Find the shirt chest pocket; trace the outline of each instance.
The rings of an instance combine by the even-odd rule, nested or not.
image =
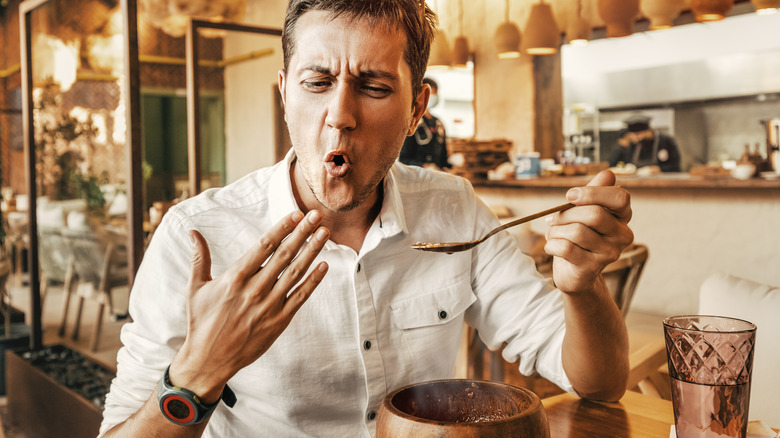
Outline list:
[[[452,372],[462,333],[464,314],[466,310],[476,299],[468,281],[465,280],[431,292],[426,291],[418,296],[397,301],[390,306],[394,325],[397,329],[394,334],[405,352],[404,369],[412,379],[421,380],[447,377]]]
[[[426,292],[412,298],[397,301],[391,305],[391,310],[393,321],[399,329],[404,330],[442,325],[455,319],[462,320],[464,311],[477,299],[466,279],[443,288],[430,292]]]

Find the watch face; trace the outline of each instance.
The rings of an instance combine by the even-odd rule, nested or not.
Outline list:
[[[171,395],[164,398],[162,405],[165,413],[169,419],[178,424],[186,424],[192,422],[195,418],[195,408],[191,404],[189,400],[177,395]]]

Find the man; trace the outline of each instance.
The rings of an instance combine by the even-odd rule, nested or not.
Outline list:
[[[467,240],[484,234],[498,222],[463,178],[396,163],[405,136],[412,133],[425,109],[430,91],[422,82],[435,23],[434,13],[417,1],[292,0],[288,8],[283,37],[285,65],[278,78],[294,150],[278,165],[255,172],[225,188],[211,190],[169,209],[149,246],[133,287],[130,310],[133,321],[123,329],[117,377],[107,398],[102,429],[106,436],[229,437],[266,436],[373,436],[376,426],[376,412],[388,391],[415,382],[450,376],[464,322],[473,325],[491,348],[507,343],[503,356],[519,363],[525,374],[537,370],[569,391],[597,399],[616,400],[624,393],[627,376],[627,338],[625,325],[599,274],[634,237],[626,224],[631,215],[628,193],[615,186],[612,173],[599,174],[589,186],[573,189],[566,195],[577,207],[551,217],[546,250],[553,255],[556,289],[535,271],[532,260],[521,254],[508,234],[497,235],[473,250],[449,255],[411,250],[416,241]]]
[[[611,166],[615,166],[620,163],[627,164],[631,163],[638,167],[651,166],[657,166],[663,172],[681,172],[680,155],[675,139],[650,128],[650,117],[639,114],[632,116],[625,120],[627,127],[617,141],[617,146],[611,152],[609,161]]]
[[[405,164],[414,165],[436,170],[446,169],[452,167],[448,161],[448,153],[446,145],[446,133],[443,123],[431,113],[430,109],[438,104],[439,100],[437,83],[431,78],[423,78],[423,84],[429,85],[431,94],[428,103],[426,111],[421,118],[413,135],[406,137],[398,160]]]

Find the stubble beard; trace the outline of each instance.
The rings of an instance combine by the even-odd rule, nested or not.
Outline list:
[[[308,187],[320,204],[328,211],[336,213],[343,213],[351,211],[362,205],[377,189],[382,182],[389,170],[389,166],[382,172],[377,172],[368,183],[361,188],[351,202],[343,205],[335,205],[327,200],[325,193],[325,187],[314,185],[308,176],[305,177]]]

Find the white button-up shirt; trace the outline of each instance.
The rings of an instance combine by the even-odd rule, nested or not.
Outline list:
[[[507,342],[503,355],[510,363],[519,360],[520,371],[527,375],[535,370],[567,391],[573,391],[561,363],[561,348],[565,328],[561,294],[535,270],[534,262],[519,251],[509,233],[500,233],[472,250],[449,255],[415,250],[409,246],[418,241],[465,241],[480,237],[499,223],[465,179],[396,163],[385,178],[383,208],[367,233],[360,252],[328,241],[317,259],[329,263],[329,273],[265,355],[237,373],[228,383],[238,398],[233,409],[220,404],[209,421],[204,437],[373,436],[380,404],[388,392],[411,383],[451,377],[464,321],[474,327],[488,347],[495,349]],[[164,217],[144,257],[131,293],[130,310],[133,321],[122,328],[117,374],[107,398],[101,433],[130,416],[147,400],[183,342],[186,332],[186,299],[192,249],[186,231],[197,228],[207,240],[211,253],[213,278],[221,274],[254,244],[272,225],[297,208],[292,192],[289,169],[293,154],[279,164],[255,172],[224,188],[209,190],[172,208]]]

